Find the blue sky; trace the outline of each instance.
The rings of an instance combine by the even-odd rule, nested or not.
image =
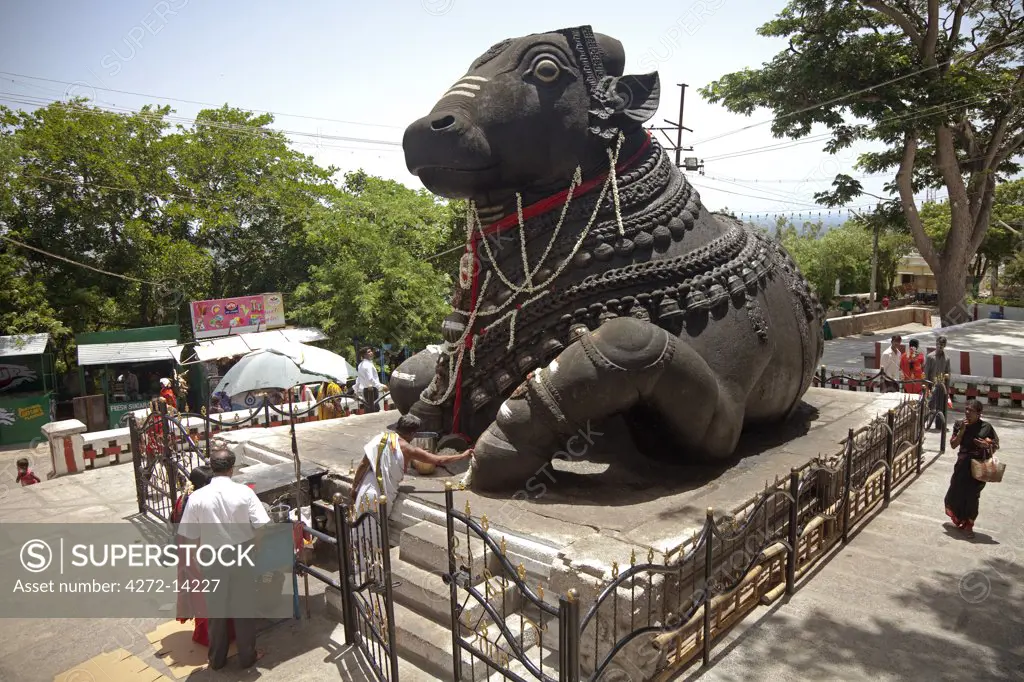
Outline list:
[[[290,131],[298,150],[347,171],[358,168],[420,188],[420,182],[406,170],[400,146],[339,141],[328,136],[362,138],[400,143],[404,126],[423,115],[478,54],[502,38],[585,24],[624,42],[628,73],[659,71],[664,89],[657,120],[677,118],[679,82],[689,83],[684,123],[696,132],[684,134],[684,144],[696,144],[695,156],[711,157],[777,143],[767,124],[701,144],[702,140],[768,119],[766,110],[744,118],[702,100],[695,90],[728,72],[760,65],[785,46],[783,41],[758,37],[754,31],[785,5],[781,0],[649,0],[641,5],[607,1],[392,0],[374,3],[164,0],[76,3],[48,0],[0,1],[4,21],[0,26],[0,67],[2,71],[63,81],[59,84],[0,73],[0,104],[26,107],[4,98],[25,96],[60,99],[70,93],[88,96],[105,107],[134,108],[153,102],[170,104],[180,116],[193,117],[203,106],[160,98],[175,98],[277,112],[274,127]],[[708,206],[749,213],[788,212],[816,218],[812,194],[827,187],[837,171],[850,172],[858,149],[833,157],[822,151],[819,142],[706,163],[706,177],[689,174]],[[862,179],[867,190],[880,195],[884,177]],[[109,92],[100,88],[151,94],[147,97]]]

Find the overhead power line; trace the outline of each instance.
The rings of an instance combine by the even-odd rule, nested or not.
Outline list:
[[[102,274],[126,280],[160,287],[160,283],[111,272],[58,255],[23,243],[5,235],[0,235],[0,239],[5,240],[18,246],[64,262]]]
[[[18,101],[35,106],[57,105],[68,109],[85,113],[97,113],[97,111],[105,111],[109,113],[131,114],[146,120],[157,122],[164,121],[186,123],[198,126],[214,128],[254,136],[262,136],[268,133],[309,137],[319,140],[327,140],[373,144],[401,147],[402,143],[390,140],[382,140],[366,138],[325,134],[274,128],[265,126],[249,126],[170,115],[163,115],[151,112],[145,112],[122,107],[81,106],[56,100],[47,100],[17,93],[6,93],[0,92],[1,96],[13,101]]]
[[[882,82],[868,87],[852,91],[829,100],[802,108],[792,112],[751,124],[729,131],[693,142],[694,146],[716,140],[778,121],[784,120],[825,106],[838,103],[850,98],[912,77],[952,63],[954,59],[950,59]],[[1018,42],[1020,38],[1012,38],[992,46],[992,49],[1001,47]]]
[[[900,121],[909,121],[932,116],[943,111],[957,108],[989,99],[993,95],[1013,89],[1004,86],[981,94],[940,103],[906,113],[883,118],[875,125],[888,124]],[[783,141],[751,149],[725,153],[715,156],[705,157],[703,161],[718,161],[788,148],[820,141],[833,137],[830,131],[795,140]]]
[[[404,130],[404,127],[384,124],[351,121],[311,115],[272,111],[268,109],[257,108],[235,107],[254,113],[267,113],[277,116],[323,121],[343,124]],[[91,89],[154,99],[165,100],[218,108],[225,105],[182,98],[101,87],[90,84],[86,84]],[[59,84],[67,86],[78,86],[82,81],[75,82],[4,71],[0,71],[0,74]]]

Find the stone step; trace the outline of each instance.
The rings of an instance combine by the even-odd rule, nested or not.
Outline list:
[[[399,583],[393,587],[394,597],[396,601],[439,623],[447,625],[450,621],[450,590],[443,580],[440,570],[426,570],[402,560],[400,546],[391,550],[393,581]],[[498,613],[507,615],[513,613],[521,603],[521,595],[518,590],[510,588],[506,589],[504,599],[496,582],[492,581],[489,603]],[[463,622],[476,623],[485,609],[480,602],[463,590],[459,590],[459,602],[465,609],[462,616]],[[488,595],[482,581],[476,585],[481,595]]]
[[[400,657],[427,672],[434,674],[438,680],[450,680],[452,676],[452,641],[450,628],[437,623],[406,607],[399,603],[393,605],[398,650]],[[463,650],[461,656],[463,668],[462,679],[471,682],[487,678],[480,673],[485,671],[485,664],[476,662],[476,680],[470,673],[470,666],[473,658],[471,654]]]
[[[446,528],[428,521],[422,521],[407,528],[402,532],[400,542],[401,551],[400,556],[401,560],[419,568],[432,571],[448,570],[448,550],[446,534]],[[484,542],[471,533],[469,543],[469,547],[472,558],[470,569],[473,577],[483,577],[485,568],[492,573],[497,573],[498,563],[492,552],[488,548],[486,565],[484,561]],[[460,562],[465,562],[466,552],[466,532],[456,532],[457,543],[456,553],[460,558]]]
[[[497,648],[511,656],[516,648],[526,651],[538,648],[541,642],[538,631],[539,626],[544,627],[543,638],[543,647],[545,654],[558,647],[557,632],[557,619],[546,616],[542,625],[539,620],[530,618],[524,614],[517,613],[508,616],[505,620],[505,626],[514,640],[515,648],[508,640],[501,631],[497,624],[488,619],[484,622],[489,623],[486,629],[488,641],[493,643]],[[531,660],[536,661],[536,655]]]
[[[435,674],[437,679],[450,680],[452,675],[452,646],[450,630],[397,603],[394,607],[396,635],[400,657],[426,672]],[[462,654],[462,679],[468,682],[501,678],[493,670],[489,678],[487,664],[463,649]],[[557,677],[557,653],[547,648],[547,637],[545,637],[545,647],[543,651],[537,646],[529,645],[525,655],[538,668],[543,658],[544,673]],[[494,644],[486,645],[471,637],[466,639],[499,664],[501,656]],[[508,669],[525,679],[536,679],[521,662],[509,657]]]

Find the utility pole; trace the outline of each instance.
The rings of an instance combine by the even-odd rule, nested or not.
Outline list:
[[[695,157],[681,158],[682,151],[693,152],[693,147],[682,147],[682,131],[685,130],[692,133],[693,130],[683,125],[683,119],[685,100],[685,92],[688,85],[684,83],[676,84],[681,88],[678,121],[663,120],[668,126],[658,127],[652,127],[647,130],[654,132],[661,132],[668,143],[666,150],[675,152],[675,166],[690,171],[698,171],[703,174],[704,163]],[[673,130],[676,134],[674,143],[668,132]]]

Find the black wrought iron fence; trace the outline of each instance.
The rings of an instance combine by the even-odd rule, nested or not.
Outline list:
[[[129,420],[135,482],[140,513],[149,513],[170,524],[180,494],[184,491],[191,469],[207,462],[207,457],[177,417],[170,415],[165,404],[161,404],[161,412],[151,413],[140,425],[133,414]]]
[[[715,641],[759,605],[769,604],[783,594],[794,594],[798,581],[831,548],[849,541],[851,529],[878,505],[888,506],[894,486],[920,470],[926,406],[924,395],[904,401],[860,430],[851,430],[838,451],[793,469],[787,479],[778,480],[729,515],[717,519],[709,508],[703,525],[688,541],[667,552],[656,562],[654,550],[647,550],[646,562],[633,555],[625,571],[613,562],[609,581],[596,590],[593,601],[580,620],[577,594],[560,597],[557,611],[543,596],[543,591],[526,587],[523,572],[514,570],[506,559],[499,562],[501,571],[512,578],[508,584],[525,597],[524,603],[538,606],[559,629],[556,669],[532,665],[523,645],[508,647],[507,656],[495,658],[466,640],[474,629],[458,618],[466,609],[459,596],[466,592],[483,605],[490,594],[473,587],[471,539],[481,543],[485,560],[488,553],[504,558],[503,548],[493,538],[486,524],[454,509],[450,487],[446,496],[449,549],[448,580],[451,592],[455,680],[475,679],[467,674],[460,653],[466,650],[486,665],[486,673],[496,672],[508,679],[569,680],[670,679],[698,659],[708,664]],[[466,537],[466,554],[460,554],[455,524]],[[495,623],[505,613],[484,609]],[[499,627],[499,636],[515,639]],[[579,627],[566,630],[574,620]]]
[[[454,508],[452,484],[447,484],[445,493],[448,552],[448,566],[443,578],[450,590],[453,679],[462,682],[491,679],[494,674],[519,682],[534,680],[549,682],[578,679],[578,600],[574,591],[558,599],[557,607],[546,600],[543,585],[534,589],[526,583],[526,570],[522,564],[515,565],[509,560],[504,538],[499,542],[492,538],[486,517],[478,521],[472,518],[468,503],[464,512]],[[551,633],[551,628],[557,628],[557,641]]]

